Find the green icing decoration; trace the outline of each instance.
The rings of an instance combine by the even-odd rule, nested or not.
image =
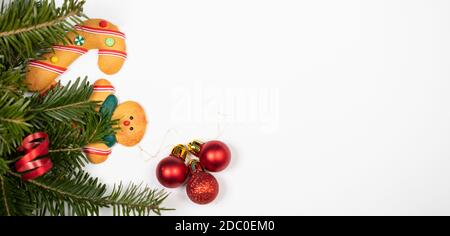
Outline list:
[[[105,100],[100,109],[100,112],[105,115],[111,118],[114,111],[118,105],[118,100],[116,96],[114,95],[109,95]]]
[[[117,142],[115,135],[108,135],[104,137],[103,140],[104,140],[106,145],[109,147],[110,147],[114,146]]]

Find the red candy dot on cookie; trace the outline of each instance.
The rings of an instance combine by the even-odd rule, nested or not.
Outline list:
[[[106,28],[108,26],[108,22],[104,20],[103,20],[99,22],[99,26],[103,28]]]

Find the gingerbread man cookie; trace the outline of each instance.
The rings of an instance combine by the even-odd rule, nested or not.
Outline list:
[[[102,102],[102,104],[98,111],[108,116],[111,116],[112,120],[118,120],[118,130],[115,136],[108,136],[104,138],[105,143],[96,143],[87,145],[84,149],[84,152],[91,163],[98,164],[104,162],[111,153],[111,147],[118,143],[128,147],[136,145],[140,142],[144,135],[146,130],[147,122],[146,116],[143,108],[137,103],[133,101],[129,101],[119,104],[115,95],[115,89],[108,80],[101,79],[94,82],[94,91],[90,99],[93,101],[97,101]]]
[[[117,73],[123,65],[127,57],[125,41],[125,34],[119,31],[118,27],[108,21],[101,19],[90,19],[75,27],[75,32],[67,32],[67,38],[71,40],[73,44],[67,45],[55,45],[52,52],[43,55],[43,59],[30,61],[26,77],[27,86],[30,91],[42,93],[49,89],[56,83],[56,79],[67,70],[68,67],[78,58],[82,55],[93,49],[98,49],[99,58],[98,63],[100,70],[109,75]]]

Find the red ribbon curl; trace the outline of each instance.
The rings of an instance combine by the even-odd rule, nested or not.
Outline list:
[[[25,151],[25,156],[18,160],[15,164],[16,171],[22,173],[22,180],[26,181],[38,178],[48,172],[53,167],[53,163],[49,157],[42,158],[38,160],[35,160],[36,158],[48,155],[49,140],[47,134],[43,132],[39,132],[30,135],[24,139],[21,145],[18,150],[21,151]]]

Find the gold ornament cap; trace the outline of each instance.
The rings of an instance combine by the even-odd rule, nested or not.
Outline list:
[[[185,160],[188,154],[188,150],[187,149],[184,145],[180,144],[173,148],[171,152],[171,156],[177,157],[183,160]]]
[[[191,159],[188,164],[189,170],[191,174],[198,172],[203,172],[205,171],[204,168],[199,161],[200,160],[195,159]]]
[[[204,143],[198,140],[195,140],[187,144],[189,152],[196,156],[198,156],[201,150],[201,147],[203,144]]]

